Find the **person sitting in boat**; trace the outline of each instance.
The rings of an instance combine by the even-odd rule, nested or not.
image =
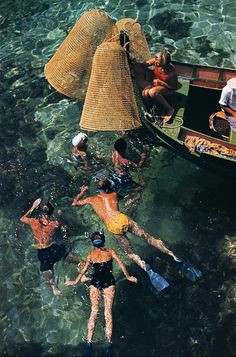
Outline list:
[[[235,122],[236,116],[236,77],[232,78],[227,81],[227,85],[222,89],[222,91],[219,103],[222,109],[225,113],[228,118],[229,122],[235,123],[234,126],[236,129],[236,120]]]
[[[151,85],[147,85],[142,91],[142,96],[145,98],[151,97],[158,104],[163,108],[165,114],[163,117],[163,123],[168,122],[172,117],[174,112],[174,108],[169,104],[165,97],[171,96],[174,92],[176,90],[181,86],[178,80],[177,74],[174,67],[171,63],[171,57],[170,53],[166,50],[155,54],[155,57],[148,60],[142,63],[146,67],[150,66],[154,66],[154,77],[153,81]]]
[[[112,153],[112,158],[115,170],[115,175],[113,175],[113,179],[119,183],[121,187],[126,188],[140,188],[140,184],[137,183],[133,181],[130,175],[128,170],[130,167],[135,168],[140,168],[143,164],[146,158],[147,154],[147,149],[144,145],[140,161],[136,163],[126,157],[126,153],[127,145],[126,141],[122,138],[119,138],[119,139],[115,141]]]

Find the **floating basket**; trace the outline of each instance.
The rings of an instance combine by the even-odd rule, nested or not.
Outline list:
[[[119,33],[121,32],[125,32],[129,37],[129,50],[132,57],[136,58],[137,62],[141,62],[151,58],[151,54],[144,34],[142,30],[141,24],[135,20],[131,18],[125,18],[116,22],[116,23],[113,28],[113,36],[121,34]]]
[[[93,57],[96,50],[97,46],[101,44],[105,38],[111,31],[114,22],[110,16],[106,12],[95,9],[93,9],[83,14],[76,24],[72,29],[57,51],[45,67],[45,76],[49,83],[59,92],[69,97],[79,99],[84,99],[86,94],[88,84],[91,71]]]
[[[129,67],[127,57],[124,49],[117,42],[103,42],[97,49],[94,56],[91,75],[80,123],[80,127],[85,130],[96,131],[112,131],[131,130],[136,129],[142,126],[139,115],[138,108],[135,96]]]

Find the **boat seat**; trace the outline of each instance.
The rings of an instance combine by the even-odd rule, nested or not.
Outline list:
[[[209,128],[214,131],[217,135],[219,137],[224,140],[229,140],[230,132],[230,125],[226,118],[226,116],[224,112],[223,111],[219,111],[211,114],[209,118]]]
[[[176,89],[175,94],[170,97],[166,98],[170,104],[175,110],[175,112],[174,117],[183,119],[184,115],[185,109],[186,104],[189,91],[190,83],[190,81],[185,79],[180,79],[179,77],[179,82],[181,85],[181,86],[177,91]]]

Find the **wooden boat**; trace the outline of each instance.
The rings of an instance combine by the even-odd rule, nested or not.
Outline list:
[[[220,111],[219,100],[222,90],[229,78],[236,77],[236,70],[232,69],[185,64],[176,62],[172,62],[176,69],[182,87],[173,96],[171,104],[175,109],[175,113],[170,123],[163,125],[158,115],[156,110],[152,108],[153,102],[144,102],[145,111],[144,122],[147,127],[161,142],[166,148],[171,150],[194,163],[220,174],[236,177],[236,134],[230,135],[233,133],[228,122],[224,117],[223,111],[220,115],[210,115],[215,112]],[[141,90],[145,83],[139,79],[144,78],[144,73],[141,73],[142,69],[140,67],[135,69],[135,75]],[[152,71],[148,70],[145,74],[145,77],[149,82],[152,78]]]

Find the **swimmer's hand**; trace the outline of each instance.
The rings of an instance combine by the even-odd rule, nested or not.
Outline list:
[[[147,145],[143,145],[143,154],[145,154],[146,155],[148,150],[148,146]]]
[[[75,286],[77,283],[77,281],[66,281],[64,284],[64,285],[69,286]]]
[[[41,202],[41,198],[39,198],[35,200],[32,205],[31,210],[32,211],[37,208],[38,208]]]
[[[81,191],[80,190],[81,194],[83,192],[84,193],[88,191],[89,190],[88,186],[84,185],[83,186],[82,185],[80,189]]]
[[[72,206],[77,206],[78,204],[78,202],[85,192],[89,190],[88,186],[84,185],[82,187],[81,185],[80,191],[75,197],[72,203]]]
[[[134,283],[138,283],[138,279],[137,278],[133,276],[129,276],[128,278],[127,276],[127,280],[129,280],[129,281]]]

